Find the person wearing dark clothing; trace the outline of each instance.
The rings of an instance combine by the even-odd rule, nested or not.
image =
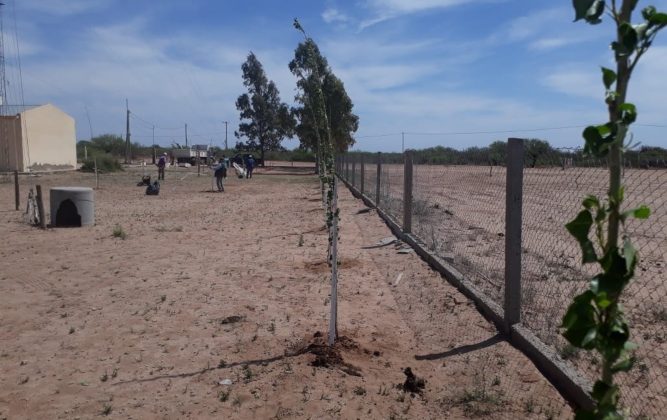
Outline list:
[[[164,180],[166,163],[167,163],[167,154],[166,152],[162,155],[161,155],[157,163],[158,171],[158,180]]]
[[[216,184],[219,192],[224,192],[223,180],[227,175],[227,170],[226,165],[223,159],[219,159],[218,165],[211,168],[214,170],[214,175],[216,179]]]
[[[255,161],[252,155],[249,155],[247,158],[245,163],[246,167],[246,178],[252,178],[252,175],[255,164]]]

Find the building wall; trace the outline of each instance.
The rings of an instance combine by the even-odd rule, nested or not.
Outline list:
[[[48,104],[27,110],[20,114],[23,131],[23,166],[32,170],[51,169],[67,169],[76,168],[76,142],[75,123],[74,119],[56,107]]]
[[[11,171],[18,170],[22,172],[25,170],[23,158],[23,150],[21,138],[21,126],[19,117],[15,115],[13,116],[0,116],[0,172]]]

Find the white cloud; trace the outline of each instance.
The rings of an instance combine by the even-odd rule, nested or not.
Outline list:
[[[234,101],[244,90],[241,80],[241,65],[252,47],[263,64],[268,77],[276,82],[280,90],[283,101],[291,103],[293,94],[290,88],[295,84],[284,60],[291,51],[280,48],[268,50],[253,47],[247,39],[232,40],[222,45],[208,36],[179,35],[153,36],[146,35],[143,19],[136,19],[123,25],[98,26],[81,32],[76,48],[58,59],[33,57],[23,70],[26,89],[26,103],[51,103],[61,107],[78,121],[79,138],[87,138],[89,131],[86,121],[85,106],[89,110],[95,135],[107,132],[122,133],[124,129],[124,110],[125,98],[129,99],[131,110],[141,117],[159,126],[178,127],[187,122],[194,141],[209,141],[212,137],[217,143],[224,137],[224,126],[219,121],[229,120],[230,143],[234,144],[233,133],[238,115]],[[134,120],[133,124],[134,140],[150,144],[151,127]],[[167,145],[174,141],[182,141],[182,129],[171,132],[155,132],[174,136],[158,138],[158,143]]]
[[[322,14],[323,19],[326,23],[339,22],[344,23],[348,21],[349,17],[338,10],[334,8],[327,8]]]
[[[360,26],[361,30],[379,23],[402,15],[415,13],[428,10],[437,9],[442,9],[469,3],[495,1],[493,0],[366,0],[366,6],[373,11],[373,17],[361,21]]]
[[[94,10],[103,9],[111,4],[111,0],[22,0],[19,4],[19,6],[27,11],[59,16],[64,16],[78,14]]]
[[[534,41],[529,44],[529,48],[541,51],[553,49],[568,45],[577,41],[570,38],[564,37],[551,37],[539,39]]]
[[[603,97],[604,89],[601,83],[601,75],[593,69],[583,69],[578,66],[563,66],[548,74],[543,81],[544,85],[555,91],[576,97],[580,97],[598,99]]]

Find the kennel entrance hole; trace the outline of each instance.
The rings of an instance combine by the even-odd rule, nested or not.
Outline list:
[[[95,221],[94,212],[94,192],[92,188],[78,187],[58,187],[50,189],[51,226],[56,227],[78,227],[94,225]]]

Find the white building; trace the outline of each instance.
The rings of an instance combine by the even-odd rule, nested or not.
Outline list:
[[[0,116],[0,172],[17,170],[21,172],[60,169],[76,169],[76,143],[75,122],[73,118],[58,108],[50,104],[45,105],[20,107],[14,106],[4,106]]]

